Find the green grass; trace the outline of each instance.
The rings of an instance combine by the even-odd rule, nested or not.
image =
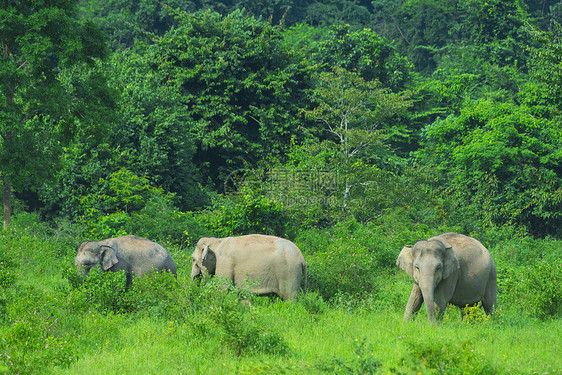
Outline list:
[[[320,364],[339,359],[342,364],[352,364],[358,360],[353,344],[364,339],[371,349],[359,355],[367,355],[381,362],[380,373],[431,373],[416,356],[409,352],[409,345],[436,344],[440,350],[466,344],[470,352],[493,368],[495,373],[551,373],[555,370],[562,370],[562,322],[558,320],[511,329],[499,320],[481,324],[467,325],[453,319],[434,328],[423,316],[412,322],[403,322],[399,311],[352,312],[330,309],[318,316],[308,314],[301,305],[277,301],[272,303],[260,303],[253,307],[256,318],[281,333],[290,350],[286,355],[268,355],[258,354],[239,357],[223,346],[220,337],[200,340],[189,325],[147,318],[138,320],[109,316],[85,317],[83,330],[87,332],[101,330],[96,341],[91,341],[81,349],[80,359],[67,368],[53,369],[54,374],[195,374],[274,373],[279,370],[288,373],[327,373],[319,368]],[[445,354],[445,360],[455,361],[455,356]],[[112,329],[104,331],[109,325]]]
[[[530,288],[515,289],[521,294],[500,294],[500,305],[495,316],[488,320],[479,309],[470,310],[469,317],[461,322],[458,308],[448,309],[442,322],[437,327],[430,324],[423,309],[415,321],[404,322],[402,316],[412,282],[403,272],[378,273],[375,278],[378,285],[376,295],[361,299],[340,295],[328,304],[313,289],[296,303],[283,302],[277,299],[256,298],[251,306],[240,303],[236,292],[226,292],[212,283],[204,287],[194,285],[189,279],[189,250],[171,249],[177,260],[179,270],[177,282],[165,278],[143,279],[139,289],[120,295],[106,292],[119,275],[93,273],[90,283],[73,288],[64,276],[71,268],[76,245],[71,238],[54,241],[52,237],[34,235],[18,229],[0,234],[0,255],[15,259],[17,279],[0,287],[0,373],[83,374],[326,374],[334,373],[420,374],[527,374],[562,373],[562,320],[557,318],[540,319],[525,313],[525,307],[534,302],[523,293]],[[126,312],[112,311],[112,306],[121,306]],[[520,273],[513,271],[503,277],[518,277]],[[519,304],[512,299],[520,296],[526,303]],[[556,287],[554,279],[547,287]]]

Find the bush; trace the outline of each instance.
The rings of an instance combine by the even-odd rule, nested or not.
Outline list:
[[[515,268],[509,267],[498,267],[498,289],[502,308],[515,309],[523,315],[544,320],[555,318],[562,316],[562,264],[550,264],[544,261],[538,261],[528,266]]]
[[[434,342],[423,342],[405,341],[408,348],[406,356],[403,360],[403,366],[410,370],[406,373],[432,373],[449,374],[453,375],[457,374],[461,375],[468,374],[490,375],[503,372],[495,369],[482,353],[478,353],[473,344],[469,341],[458,343],[452,341]],[[399,373],[405,373],[402,371],[396,371]]]
[[[376,293],[378,288],[377,283],[378,276],[387,272],[394,266],[396,256],[393,244],[388,240],[384,234],[362,225],[353,219],[340,223],[330,230],[311,229],[306,231],[294,241],[303,253],[308,264],[308,281],[309,289],[318,293],[327,301],[333,300],[336,295],[343,295],[347,298],[365,297]]]
[[[305,309],[311,314],[321,314],[328,309],[328,304],[324,300],[321,295],[316,292],[307,292],[305,295],[300,294],[298,298],[298,302],[302,304]]]
[[[377,374],[383,364],[375,357],[373,348],[366,343],[366,339],[364,337],[362,340],[356,339],[353,342],[353,355],[351,359],[347,358],[335,357],[329,361],[319,363],[316,367],[322,371],[343,374]]]
[[[68,335],[60,332],[58,318],[64,314],[64,302],[58,294],[39,290],[31,286],[16,286],[10,292],[10,298],[7,307],[9,322],[4,326],[0,326],[0,332],[2,339],[0,343],[0,372],[10,374],[44,374],[44,368],[51,366],[67,366],[76,359],[75,349],[72,338]]]
[[[268,354],[284,354],[288,348],[282,337],[278,333],[258,322],[249,305],[253,297],[249,290],[233,287],[228,280],[218,277],[214,277],[202,288],[200,297],[204,303],[204,307],[198,311],[195,317],[195,321],[204,335],[219,334],[226,346],[238,356],[256,351]],[[215,332],[209,332],[210,327]],[[241,303],[242,299],[247,303]]]
[[[189,315],[193,313],[191,300],[194,292],[192,283],[185,285],[180,285],[174,277],[173,273],[165,272],[154,272],[141,278],[135,278],[132,285],[123,295],[123,305],[127,307],[127,312],[135,312],[141,315],[169,320],[177,320],[182,321],[186,319]]]
[[[197,241],[203,231],[194,214],[189,212],[182,212],[177,209],[169,196],[159,195],[150,199],[142,210],[132,214],[131,232],[160,243],[170,243],[182,246]]]
[[[206,228],[214,235],[220,237],[256,233],[286,237],[287,233],[289,220],[284,211],[281,203],[265,197],[256,189],[245,187],[237,195],[227,198],[222,198],[214,202],[213,209],[203,213],[202,220]]]
[[[92,268],[87,277],[83,278],[77,275],[73,268],[70,267],[64,270],[64,275],[68,280],[72,288],[69,293],[69,306],[77,311],[92,310],[104,314],[121,312],[130,310],[130,306],[126,302],[124,298],[126,276],[124,271],[116,272],[103,272],[100,268],[96,267]]]

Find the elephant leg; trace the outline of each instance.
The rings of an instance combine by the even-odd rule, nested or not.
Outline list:
[[[497,301],[497,273],[494,267],[490,273],[486,288],[484,295],[482,299],[482,305],[487,314],[492,314],[495,309]]]
[[[419,311],[423,303],[423,296],[420,287],[416,284],[414,284],[405,310],[404,319],[407,320],[409,319]]]
[[[447,306],[448,300],[439,294],[437,292],[435,295],[435,306],[437,319],[440,320],[443,318]]]
[[[437,310],[437,318],[438,320],[442,320],[446,309],[447,303],[445,302],[438,302],[440,303],[436,303],[435,306]]]
[[[129,272],[127,272],[126,275],[126,281],[125,285],[127,286],[125,288],[127,291],[132,284],[133,279],[132,278],[132,274]]]

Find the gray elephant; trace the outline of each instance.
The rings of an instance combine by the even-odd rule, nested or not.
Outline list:
[[[167,251],[160,245],[145,238],[138,237],[133,235],[119,237],[106,239],[101,241],[95,241],[83,242],[78,249],[74,264],[81,270],[86,277],[91,269],[99,264],[104,271],[110,271],[115,272],[123,270],[126,271],[126,286],[130,285],[132,281],[132,274],[141,277],[153,270],[172,272],[175,276],[177,271],[175,262]]]
[[[439,308],[439,318],[444,312],[448,302],[461,308],[481,301],[483,307],[488,314],[492,313],[495,307],[497,299],[497,274],[494,262],[488,250],[476,239],[455,233],[446,233],[425,240],[419,241],[413,246],[405,246],[400,253],[397,260],[397,265],[407,272],[415,281],[405,311],[404,318],[408,319],[418,312],[424,301],[430,321],[435,322],[435,308]]]
[[[199,240],[192,255],[192,265],[191,278],[195,279],[205,273],[225,276],[230,279],[235,286],[241,286],[248,282],[252,292],[260,295],[275,294],[286,300],[294,300],[301,289],[301,281],[305,282],[302,291],[306,294],[307,265],[299,248],[289,240],[273,236],[253,234],[244,236],[220,238],[204,237]]]

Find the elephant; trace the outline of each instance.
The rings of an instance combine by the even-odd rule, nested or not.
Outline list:
[[[115,238],[110,238],[100,241],[95,241],[83,242],[79,247],[75,260],[75,265],[87,276],[91,269],[99,264],[104,271],[110,271],[115,272],[123,270],[126,271],[126,287],[130,286],[132,282],[132,275],[142,277],[154,270],[161,271],[163,270],[174,273],[175,278],[177,270],[175,262],[167,251],[160,245],[145,238],[138,237],[133,235],[128,235]]]
[[[435,308],[439,309],[438,319],[442,317],[448,303],[462,308],[481,301],[484,309],[488,314],[492,314],[497,302],[497,273],[495,265],[490,253],[478,240],[461,234],[449,232],[416,242],[413,246],[405,246],[401,251],[397,259],[397,265],[414,278],[414,284],[404,314],[404,319],[408,320],[419,311],[424,301],[430,322],[436,323],[436,315]]]
[[[226,276],[235,286],[242,286],[248,284],[251,292],[260,295],[276,294],[284,300],[295,300],[301,288],[301,281],[304,281],[303,294],[306,294],[307,264],[300,250],[293,242],[279,237],[259,234],[251,234],[235,237],[218,238],[210,237],[204,237],[199,240],[192,255],[192,267],[191,276],[192,280],[205,274]]]

